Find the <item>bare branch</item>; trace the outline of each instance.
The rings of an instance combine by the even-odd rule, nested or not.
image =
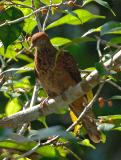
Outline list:
[[[110,80],[106,81],[115,87],[120,91],[121,91],[121,86],[120,86],[112,81]]]
[[[45,31],[46,24],[49,17],[49,16],[51,9],[52,4],[52,0],[50,0],[50,7],[49,5],[48,10],[43,24],[43,31]]]
[[[32,149],[27,152],[26,152],[23,154],[15,158],[15,160],[19,160],[18,159],[26,157],[30,155],[36,151],[39,147],[40,146],[40,142],[38,143],[37,144],[37,145],[32,148]]]
[[[100,49],[100,45],[101,41],[99,38],[97,41],[97,49],[100,61],[102,58],[102,54]]]

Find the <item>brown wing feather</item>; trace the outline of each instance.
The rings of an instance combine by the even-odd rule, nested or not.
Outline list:
[[[79,72],[77,64],[73,56],[67,52],[66,51],[62,54],[61,58],[62,56],[63,63],[62,61],[65,70],[69,73],[70,73],[70,77],[71,76],[74,81],[75,79],[75,83],[77,83],[81,81],[80,72]]]
[[[86,128],[90,138],[92,138],[90,139],[96,143],[100,142],[100,134],[97,129],[96,126],[94,119],[94,116],[91,110],[84,116],[86,117],[83,117],[82,122],[85,128]],[[81,81],[80,73],[79,72],[76,62],[72,56],[66,52],[64,53],[62,58],[64,59],[64,67],[71,76],[75,81],[77,83]],[[74,114],[78,117],[85,107],[84,102],[88,103],[87,100],[86,96],[82,96],[84,97],[81,97],[75,101],[71,104],[70,103],[70,107]]]

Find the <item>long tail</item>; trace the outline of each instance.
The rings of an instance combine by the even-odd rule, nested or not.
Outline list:
[[[86,129],[89,136],[92,141],[96,143],[99,143],[101,140],[100,132],[98,131],[94,120],[95,119],[94,115],[91,110],[86,113],[86,114],[82,119],[82,123],[85,128]],[[78,117],[83,110],[85,105],[84,103],[87,103],[86,97],[82,97],[72,103],[70,106],[70,108],[76,117]],[[72,120],[73,122],[73,117]]]

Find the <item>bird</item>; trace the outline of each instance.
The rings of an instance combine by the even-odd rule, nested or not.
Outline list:
[[[35,48],[34,58],[35,68],[35,72],[39,85],[40,83],[47,94],[49,98],[55,98],[56,96],[63,95],[63,92],[69,88],[71,86],[73,86],[80,82],[81,80],[80,72],[75,59],[74,58],[68,51],[62,50],[63,49],[58,50],[53,46],[50,40],[48,35],[44,32],[38,32],[34,34],[33,33],[31,40],[31,48]],[[100,132],[98,131],[96,126],[94,114],[93,113],[91,109],[82,119],[82,124],[87,131],[88,134],[90,139],[95,143],[99,143],[101,140],[100,136]],[[85,104],[87,104],[87,98],[85,94],[84,96],[79,98],[69,105],[70,108],[76,117],[78,117],[85,107]]]

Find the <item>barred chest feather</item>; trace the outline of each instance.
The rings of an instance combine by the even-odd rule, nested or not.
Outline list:
[[[40,53],[36,51],[35,56],[35,68],[37,76],[38,79],[41,84],[46,91],[49,97],[54,97],[61,94],[64,90],[68,89],[69,86],[75,85],[75,82],[67,71],[65,70],[64,65],[64,60],[61,54],[57,57],[56,58],[56,54],[54,55],[50,54],[50,56],[48,53],[44,53],[40,54]]]

